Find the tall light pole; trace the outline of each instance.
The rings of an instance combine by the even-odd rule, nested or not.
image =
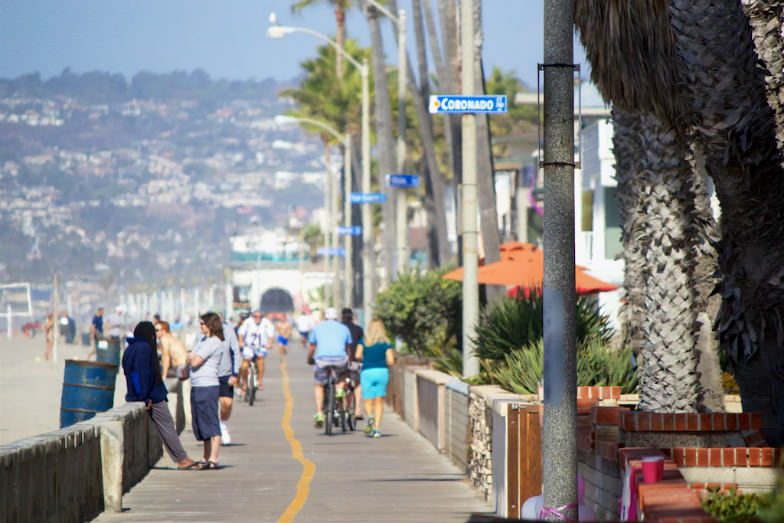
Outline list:
[[[307,28],[276,25],[276,20],[273,13],[270,17],[270,21],[273,25],[268,28],[267,36],[271,38],[281,38],[287,34],[297,32],[312,35],[324,41],[330,45],[360,71],[362,84],[361,110],[362,114],[361,123],[362,189],[363,193],[369,193],[371,188],[370,181],[370,142],[369,119],[370,108],[369,79],[369,69],[366,57],[361,64],[334,41],[321,33]],[[363,265],[363,305],[366,327],[372,316],[373,290],[375,271],[371,263],[373,247],[372,222],[371,207],[365,203],[362,207]]]
[[[462,167],[463,173],[462,196],[462,215],[463,233],[462,250],[464,271],[462,291],[463,309],[462,324],[463,362],[463,377],[471,377],[479,374],[479,364],[472,338],[479,316],[478,263],[477,175],[476,134],[476,121],[474,113],[467,113],[462,115]],[[473,8],[474,0],[461,0],[462,94],[466,96],[474,96],[474,23]]]
[[[406,148],[405,136],[406,130],[405,97],[406,91],[408,66],[407,62],[406,41],[406,15],[404,9],[399,9],[397,18],[385,7],[374,0],[364,0],[390,19],[396,26],[398,30],[398,134],[396,148],[396,166],[398,173],[403,173],[405,168]],[[398,188],[396,194],[396,240],[397,262],[396,270],[398,275],[403,273],[407,270],[408,262],[408,233],[406,189]]]
[[[548,520],[577,520],[577,447],[576,424],[576,311],[574,231],[574,127],[573,0],[544,0],[544,62],[540,67],[544,72],[544,131],[543,154],[545,212],[544,217],[543,339],[544,349],[543,375],[544,391],[542,451],[543,469],[543,517]]]
[[[322,121],[310,118],[285,115],[279,115],[274,118],[278,125],[297,122],[314,126],[330,134],[338,140],[344,142],[344,226],[351,226],[351,203],[350,199],[352,171],[351,154],[351,139],[349,133],[341,134],[333,127]],[[351,298],[353,294],[353,273],[352,248],[352,235],[345,235],[345,258],[343,302],[345,307],[352,307]],[[335,182],[331,210],[334,218],[330,221],[336,226],[338,184]],[[333,299],[337,300],[338,294],[337,290],[333,286]],[[335,283],[338,279],[337,274],[340,268],[336,267]],[[333,242],[332,247],[336,248],[336,242]]]

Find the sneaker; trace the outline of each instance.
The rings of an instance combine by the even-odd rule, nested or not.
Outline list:
[[[335,396],[337,400],[343,399],[346,395],[346,393],[345,389],[337,389],[335,393]]]
[[[231,443],[231,437],[226,424],[222,422],[220,423],[221,435],[221,445],[223,446],[230,445]]]
[[[366,435],[370,436],[373,431],[374,421],[374,417],[370,416],[372,417],[369,417],[368,421],[365,425],[363,431]]]
[[[321,412],[319,412],[314,415],[314,424],[316,428],[320,428],[323,426],[324,422],[324,414]]]
[[[379,430],[373,430],[372,433],[372,437],[375,438],[379,438],[382,436]]]

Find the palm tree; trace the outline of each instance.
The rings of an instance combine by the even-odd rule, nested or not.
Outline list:
[[[367,18],[370,32],[373,58],[372,63],[373,67],[376,134],[378,143],[378,163],[380,171],[382,177],[395,172],[394,152],[395,148],[394,144],[392,111],[390,101],[386,67],[384,59],[383,42],[379,26],[377,10],[366,2],[361,0],[361,7]],[[388,284],[395,270],[395,200],[391,191],[382,180],[387,199],[382,207],[383,217],[382,247],[385,270],[384,284]]]
[[[346,39],[346,12],[352,5],[352,0],[299,0],[291,6],[292,12],[300,12],[305,8],[313,5],[317,3],[326,1],[333,5],[335,9],[335,15],[337,26],[336,41],[339,47],[344,47],[344,43]],[[343,57],[337,54],[336,63],[336,71],[338,80],[343,79]]]
[[[671,0],[669,15],[681,63],[684,94],[688,102],[698,141],[705,152],[706,169],[713,179],[722,208],[722,237],[719,244],[719,263],[722,279],[719,286],[722,302],[716,322],[719,338],[733,363],[735,376],[740,386],[743,410],[761,410],[763,414],[763,431],[770,444],[779,444],[784,434],[784,384],[781,373],[783,360],[781,348],[784,343],[784,272],[781,268],[782,248],[784,244],[784,210],[780,203],[784,197],[784,176],[781,153],[776,144],[776,117],[768,102],[748,19],[739,2],[713,0],[709,9],[698,9],[687,1]]]
[[[428,219],[428,262],[431,269],[447,263],[449,258],[445,205],[445,181],[437,159],[432,121],[426,102],[429,95],[429,88],[427,82],[427,58],[422,27],[422,14],[418,0],[412,0],[412,18],[415,30],[415,37],[418,61],[421,72],[424,65],[425,75],[420,74],[418,85],[414,74],[411,59],[407,60],[409,89],[414,103],[423,150],[425,162],[425,209]],[[397,12],[397,0],[388,0],[389,7],[393,12]]]
[[[714,0],[697,4],[686,0],[644,3],[634,2],[578,0],[576,17],[593,66],[592,74],[606,98],[623,107],[649,111],[673,126],[680,140],[694,140],[705,155],[705,169],[712,178],[722,207],[721,234],[718,259],[721,279],[717,289],[723,299],[715,324],[723,350],[727,352],[740,387],[744,410],[763,411],[763,430],[769,443],[780,443],[784,429],[784,394],[781,347],[784,343],[784,272],[780,266],[784,236],[784,210],[780,204],[784,193],[781,151],[776,147],[776,117],[765,92],[764,73],[759,70],[749,21],[737,0]]]
[[[707,304],[704,271],[698,271],[698,262],[711,252],[705,248],[706,228],[711,222],[708,206],[696,204],[699,184],[691,159],[691,150],[680,129],[657,115],[677,114],[683,99],[676,96],[666,100],[646,99],[638,85],[626,86],[627,78],[622,82],[608,79],[603,68],[621,58],[629,34],[624,26],[612,28],[615,32],[604,34],[610,24],[634,15],[649,34],[668,34],[666,16],[657,18],[652,4],[609,2],[598,5],[579,2],[576,11],[576,21],[593,67],[592,73],[603,94],[614,102],[617,191],[623,226],[624,259],[626,263],[625,288],[626,294],[624,340],[638,351],[641,359],[640,402],[643,408],[656,411],[696,411],[709,398],[714,409],[717,404],[698,371],[700,352],[697,347]],[[644,67],[627,73],[642,81],[662,81],[668,72]],[[606,38],[618,46],[608,45],[602,38]],[[671,93],[665,81],[661,88]],[[704,366],[711,360],[706,356]]]

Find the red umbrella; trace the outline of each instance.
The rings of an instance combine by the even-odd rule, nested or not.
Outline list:
[[[543,260],[543,251],[535,245],[516,242],[511,242],[501,246],[501,261],[480,266],[478,272],[478,283],[499,285],[516,286],[507,293],[511,296],[516,296],[519,289],[541,288],[543,284],[544,265]],[[580,266],[575,266],[576,287],[578,294],[586,294],[616,290],[616,286],[593,277],[584,272],[585,268]],[[463,271],[461,267],[444,275],[442,278],[463,281]]]

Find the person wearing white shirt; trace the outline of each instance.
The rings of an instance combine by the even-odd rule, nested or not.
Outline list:
[[[240,376],[243,392],[247,395],[248,379],[248,373],[251,361],[255,359],[258,377],[258,389],[262,390],[262,383],[265,366],[265,358],[272,343],[273,338],[269,333],[269,326],[272,322],[266,324],[260,310],[256,310],[251,317],[247,318],[240,327],[238,332],[239,344],[242,354],[242,361],[240,369]],[[274,332],[274,324],[272,328]]]

